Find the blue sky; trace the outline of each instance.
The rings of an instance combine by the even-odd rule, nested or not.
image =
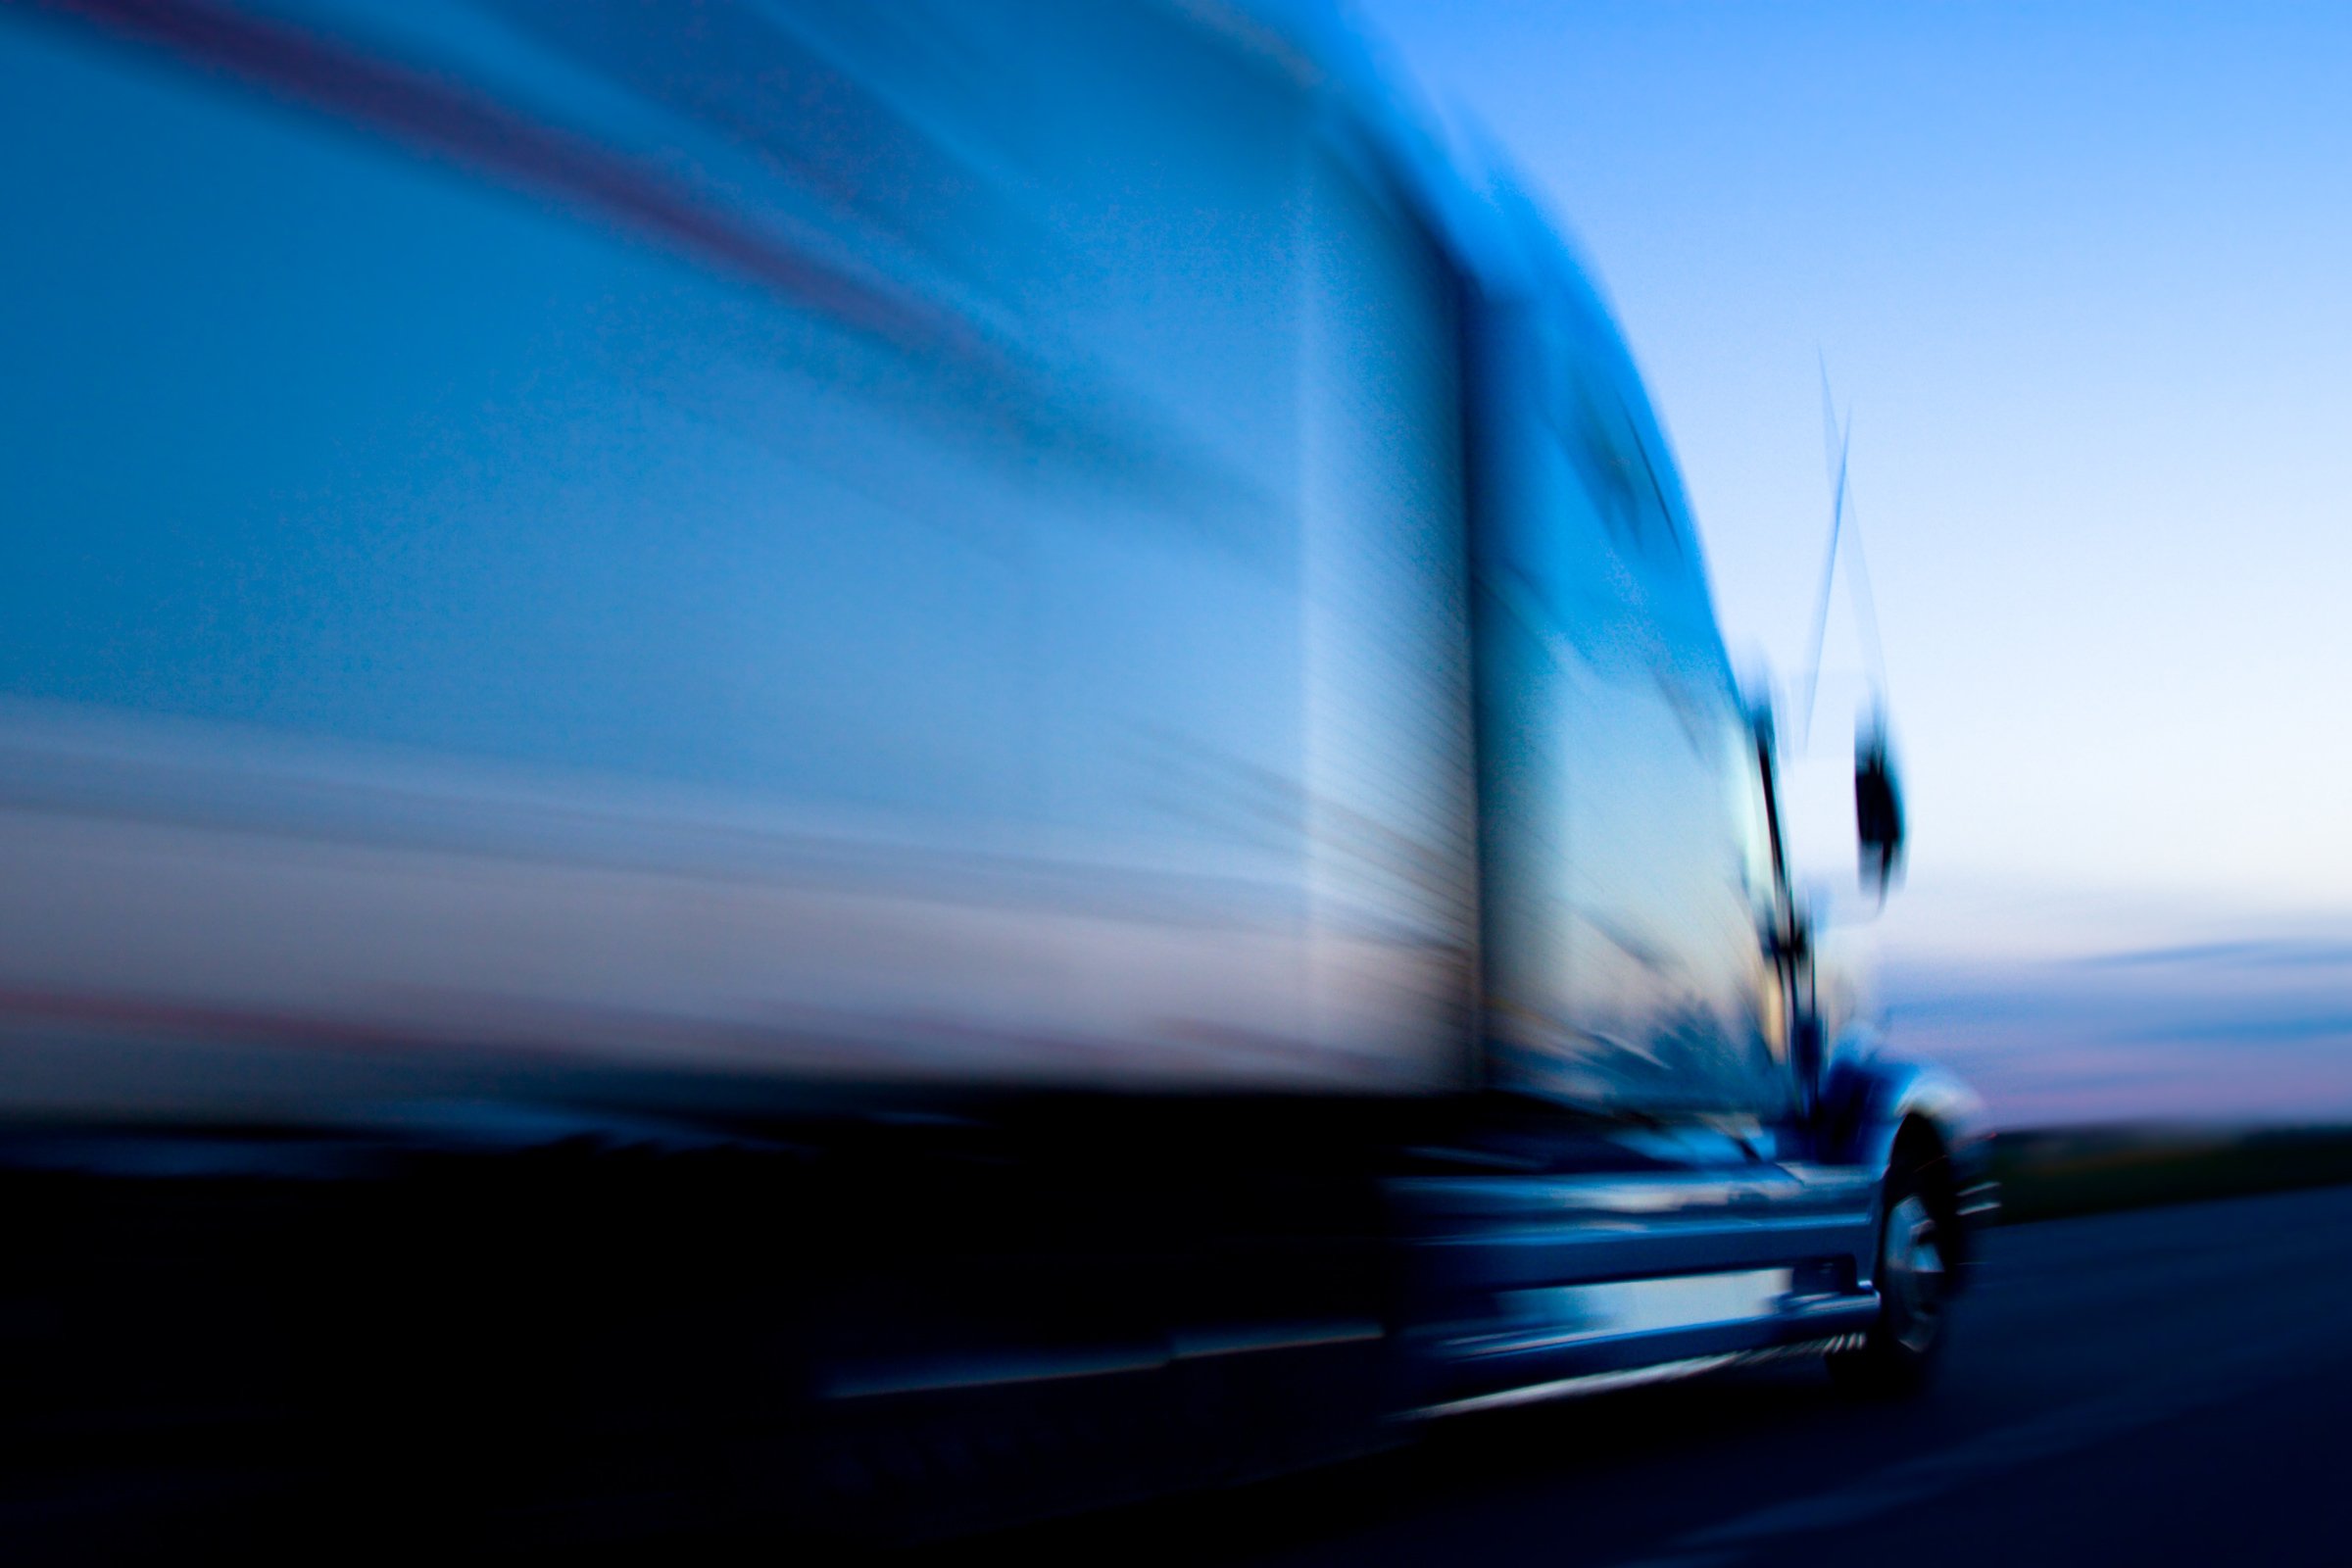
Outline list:
[[[1853,496],[1876,590],[1916,830],[1911,885],[1883,928],[1896,1020],[1934,993],[1938,1045],[1968,1050],[1950,977],[1967,973],[1988,1010],[2065,990],[2074,958],[2218,941],[2312,945],[2352,930],[2352,827],[2343,805],[2352,724],[2337,689],[2352,660],[2352,14],[2322,6],[1550,5],[1533,0],[1364,0],[1359,9],[1440,110],[1501,144],[1584,246],[1617,309],[1687,471],[1735,656],[1799,667],[1828,518],[1817,355],[1853,410]],[[2274,1086],[2245,1109],[2352,1103],[2351,1046],[2320,964],[2281,992],[2243,949],[2199,950],[2165,986],[2082,984],[2067,995],[2134,999],[2145,1016],[2048,1004],[2048,1051],[2132,1038],[2180,1070],[2134,1076],[2129,1050],[2102,1055],[2111,1104],[2126,1110],[2193,1104],[2200,1061]],[[2264,998],[2268,1046],[2161,1044],[2188,995]],[[1833,631],[1823,740],[1853,702],[1854,642],[1845,624]],[[1989,1086],[2024,1120],[2039,1102],[1995,1061]]]

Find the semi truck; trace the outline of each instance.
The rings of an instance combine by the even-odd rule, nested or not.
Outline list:
[[[1313,6],[1245,0],[710,0],[691,9],[526,0],[9,0],[2,5],[0,496],[0,1185],[8,1199],[12,1451],[64,1469],[117,1461],[44,1434],[173,1432],[339,1508],[366,1493],[539,1519],[707,1507],[828,1533],[906,1539],[1261,1475],[1399,1442],[1434,1420],[1774,1357],[1816,1356],[1857,1389],[1915,1390],[1935,1364],[1987,1198],[1977,1102],[1948,1075],[1883,1051],[1865,988],[1789,871],[1770,706],[1734,679],[1676,463],[1592,274],[1510,172],[1439,134],[1350,30]],[[1871,743],[1863,857],[1883,874],[1901,850],[1888,761]]]

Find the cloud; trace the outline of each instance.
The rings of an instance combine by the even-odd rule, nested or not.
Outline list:
[[[2041,960],[1946,960],[1913,956],[1887,965],[1881,985],[1890,1040],[1902,1051],[1944,1061],[1979,1085],[2003,1125],[2163,1116],[2305,1122],[2352,1117],[2352,941],[2295,933],[2175,943]]]

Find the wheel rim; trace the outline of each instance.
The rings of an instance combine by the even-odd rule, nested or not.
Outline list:
[[[1938,1334],[1946,1269],[1936,1218],[1918,1195],[1902,1198],[1888,1217],[1886,1237],[1882,1288],[1894,1337],[1906,1348],[1919,1353],[1930,1348]]]

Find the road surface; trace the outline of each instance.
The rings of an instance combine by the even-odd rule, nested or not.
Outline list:
[[[1186,1560],[1272,1565],[1542,1564],[1548,1568],[1762,1568],[1789,1564],[2348,1564],[2352,1553],[2352,1189],[2341,1188],[2023,1226],[1994,1233],[1936,1390],[1916,1404],[1859,1405],[1834,1394],[1816,1366],[1777,1369],[1460,1422],[1405,1451],[1272,1487],[1114,1514],[957,1548],[950,1557],[1017,1548],[1042,1559]]]

